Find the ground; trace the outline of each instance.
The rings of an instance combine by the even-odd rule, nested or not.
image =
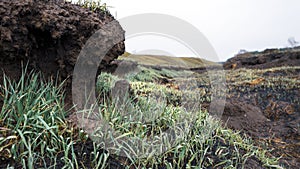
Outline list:
[[[192,58],[172,58],[165,56],[122,55],[118,60],[113,60],[124,52],[124,43],[117,44],[109,53],[102,66],[107,71],[118,75],[122,80],[115,84],[127,86],[133,103],[133,108],[140,108],[145,116],[156,112],[156,106],[162,106],[163,113],[151,123],[145,123],[121,118],[120,114],[114,114],[109,104],[104,103],[106,94],[111,100],[111,93],[105,89],[98,89],[99,100],[105,113],[101,114],[107,118],[111,125],[125,134],[148,136],[152,134],[157,134],[169,128],[185,114],[184,108],[195,105],[200,111],[185,109],[200,115],[192,123],[194,127],[181,142],[163,155],[135,161],[130,159],[111,154],[95,143],[78,125],[78,120],[73,105],[70,85],[70,81],[61,88],[46,80],[49,74],[53,80],[57,70],[61,70],[61,78],[65,78],[71,75],[75,64],[77,55],[87,38],[104,23],[113,20],[112,16],[108,13],[93,13],[89,10],[66,3],[65,5],[52,3],[47,5],[41,1],[35,4],[31,1],[11,1],[5,0],[0,2],[1,25],[0,64],[1,69],[0,78],[0,168],[11,166],[15,168],[64,168],[140,168],[144,167],[161,168],[195,168],[199,166],[206,168],[281,168],[298,168],[300,164],[300,99],[300,56],[299,47],[283,49],[269,49],[262,52],[250,52],[233,57],[223,64]],[[220,69],[224,65],[224,91],[226,95],[226,102],[220,124],[216,121],[210,120],[208,109],[212,92],[210,75],[220,75]],[[42,71],[42,76],[21,76],[27,62],[29,70]],[[203,144],[199,138],[210,124],[212,133]],[[163,103],[152,99],[164,94]],[[59,12],[48,15],[47,11],[53,12],[55,7]],[[132,76],[125,76],[129,72],[134,72]],[[81,16],[82,20],[76,20],[77,15]],[[58,18],[57,24],[51,23]],[[5,12],[11,10],[11,15]]]

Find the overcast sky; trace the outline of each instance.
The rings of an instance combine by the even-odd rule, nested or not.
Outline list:
[[[136,14],[149,13],[158,13],[171,15],[184,20],[197,27],[208,39],[216,51],[221,61],[224,61],[229,58],[234,56],[241,48],[249,51],[275,47],[285,47],[289,46],[287,41],[289,37],[293,37],[300,42],[300,0],[187,0],[185,1],[173,0],[102,0],[101,2],[113,7],[109,9],[113,15],[117,15],[118,19]],[[170,48],[172,43],[170,39],[163,38],[158,41],[159,37],[153,37],[147,35],[129,39],[126,41],[126,50],[129,52],[153,51],[158,46],[162,47],[158,50],[174,55],[187,56],[191,55],[188,51],[183,50],[179,47]],[[163,49],[164,45],[167,48]]]

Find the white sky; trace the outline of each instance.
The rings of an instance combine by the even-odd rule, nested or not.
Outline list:
[[[102,0],[101,2],[113,7],[109,9],[113,15],[117,15],[117,19],[137,14],[150,13],[160,13],[174,16],[184,20],[197,27],[208,39],[216,51],[221,61],[224,61],[229,58],[234,56],[240,49],[245,49],[249,51],[256,50],[262,50],[266,48],[277,47],[285,47],[289,46],[287,41],[289,37],[293,37],[300,42],[300,0],[187,0],[185,1],[173,0]],[[158,45],[162,48],[166,45],[165,49],[158,49],[174,55],[191,55],[188,51],[182,50],[178,51],[179,47],[170,48],[170,44],[168,40],[158,40],[158,37],[152,37],[147,36],[129,39],[126,42],[126,51],[131,52],[148,51],[152,49],[156,49]]]

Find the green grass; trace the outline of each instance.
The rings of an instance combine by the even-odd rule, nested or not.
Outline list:
[[[114,76],[112,76],[112,75],[108,73],[102,72],[98,77],[96,83],[96,91],[102,92],[100,93],[103,94],[108,94],[111,90],[115,83],[118,79],[118,77]]]
[[[110,11],[107,9],[111,6],[107,6],[106,3],[102,3],[101,0],[78,0],[76,4],[77,4],[85,8],[87,8],[93,11],[101,11],[106,12]]]
[[[17,164],[23,168],[35,168],[39,166],[43,168],[55,168],[56,163],[60,163],[66,168],[78,168],[79,162],[76,161],[77,152],[74,152],[73,145],[80,141],[86,140],[87,138],[83,131],[71,127],[66,119],[67,112],[64,108],[64,97],[62,87],[63,84],[58,85],[53,82],[45,82],[39,73],[29,72],[24,71],[19,81],[10,80],[8,77],[4,76],[3,84],[0,89],[0,96],[3,101],[3,106],[0,113],[0,156],[2,160],[9,159],[16,161],[11,164],[16,166]]]
[[[128,97],[122,105],[117,105],[116,100],[106,99],[99,101],[100,117],[104,118],[114,130],[119,133],[119,137],[113,137],[108,131],[101,128],[95,129],[94,135],[89,135],[94,139],[93,150],[85,161],[90,161],[90,168],[107,168],[109,164],[109,159],[114,158],[126,168],[157,168],[158,166],[168,168],[205,168],[209,167],[218,168],[242,168],[248,158],[257,157],[266,168],[272,166],[279,168],[278,159],[267,155],[268,151],[255,146],[250,138],[222,127],[219,121],[211,117],[207,111],[196,108],[191,112],[178,104],[173,104],[163,100],[170,99],[175,103],[182,98],[185,93],[191,96],[194,92],[189,93],[189,88],[181,91],[161,85],[156,84],[154,78],[159,77],[175,78],[181,76],[179,72],[167,70],[156,70],[144,69],[154,72],[155,76],[150,76],[154,79],[137,78],[132,75],[130,83],[135,97]],[[77,158],[82,156],[74,146],[82,144],[87,140],[87,135],[80,129],[71,127],[65,117],[68,113],[64,109],[62,85],[44,81],[39,73],[30,72],[25,75],[25,71],[18,82],[5,77],[0,92],[0,96],[4,104],[0,114],[0,153],[2,159],[12,159],[18,163],[24,168],[36,168],[37,164],[42,168],[53,168],[58,164],[63,164],[63,168],[86,168]],[[103,73],[97,79],[97,92],[101,95],[108,95],[113,88],[114,82],[119,79],[111,74]],[[127,153],[126,160],[108,152],[98,151],[104,148],[101,141],[106,137],[116,144],[116,152],[122,148]],[[143,141],[140,152],[133,151],[136,144],[140,139],[152,137],[157,141],[163,141],[164,149],[161,154],[153,150],[153,145]],[[175,144],[160,134],[166,131],[171,131],[175,133]],[[124,137],[130,138],[127,145],[121,144]],[[149,156],[142,156],[148,152]],[[165,99],[159,100],[159,96]],[[134,158],[139,156],[144,158]]]
[[[165,78],[169,79],[186,77],[194,75],[193,74],[193,72],[188,70],[172,70],[164,68],[159,69],[161,70],[152,69],[154,68],[149,68],[142,66],[138,66],[138,70],[137,73],[129,74],[125,77],[130,81],[143,82],[157,82],[162,79]]]
[[[163,132],[169,130],[176,131],[176,144],[170,147],[166,146],[171,145],[171,140],[165,140],[165,146],[168,148],[164,153],[153,155],[156,152],[151,152],[151,145],[143,144],[141,152],[153,154],[147,158],[135,159],[134,157],[139,156],[134,148],[138,141],[133,139],[126,145],[127,157],[131,161],[123,164],[135,167],[133,168],[154,168],[158,166],[164,166],[168,168],[191,168],[204,167],[241,168],[245,163],[248,158],[255,157],[259,159],[267,168],[272,166],[279,168],[277,158],[267,157],[268,151],[255,146],[250,138],[228,129],[221,126],[219,121],[210,117],[208,113],[199,109],[195,109],[192,116],[190,112],[182,106],[175,104],[170,104],[164,99],[170,99],[170,96],[179,96],[180,101],[182,94],[190,92],[188,90],[180,91],[161,85],[155,83],[155,78],[162,75],[164,71],[151,70],[147,68],[148,71],[156,72],[153,80],[132,77],[131,86],[134,93],[138,100],[134,101],[129,98],[122,108],[116,108],[114,100],[102,103],[100,108],[102,117],[108,121],[112,128],[118,131],[120,136],[116,139],[111,137],[113,135],[107,135],[107,139],[111,139],[110,141],[119,145],[118,149],[124,148],[121,143],[125,136],[135,138],[146,138],[153,135],[158,135]],[[101,141],[106,132],[101,129],[95,135]],[[183,122],[184,125],[178,130],[177,122]],[[189,96],[195,95],[195,91],[192,91]],[[178,102],[178,97],[172,101]],[[157,137],[158,141],[163,137]],[[146,71],[141,74],[147,75]],[[137,73],[136,76],[142,76]],[[191,130],[184,130],[189,128]]]
[[[0,114],[1,133],[0,142],[1,144],[0,151],[5,152],[6,156],[22,162],[23,167],[33,168],[34,164],[38,162],[40,156],[53,157],[57,151],[61,150],[67,146],[72,142],[72,139],[65,139],[62,135],[67,134],[60,130],[68,127],[64,121],[66,113],[62,106],[63,104],[63,95],[61,95],[61,86],[53,87],[53,82],[45,83],[40,79],[40,75],[30,72],[26,77],[24,72],[19,82],[12,81],[5,76],[3,84],[1,88],[1,93],[3,101],[3,107]]]

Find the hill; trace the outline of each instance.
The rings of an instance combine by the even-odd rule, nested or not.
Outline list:
[[[257,51],[238,54],[235,56],[229,59],[224,63],[224,69],[241,68],[263,69],[274,67],[289,66],[300,66],[300,47],[296,47],[294,48],[270,49],[267,49],[261,52]]]
[[[140,65],[149,66],[155,66],[175,68],[193,69],[197,68],[201,68],[220,65],[220,64],[203,59],[194,57],[175,57],[159,55],[149,55],[131,54],[127,52],[118,58],[121,60],[128,60],[136,62]]]

